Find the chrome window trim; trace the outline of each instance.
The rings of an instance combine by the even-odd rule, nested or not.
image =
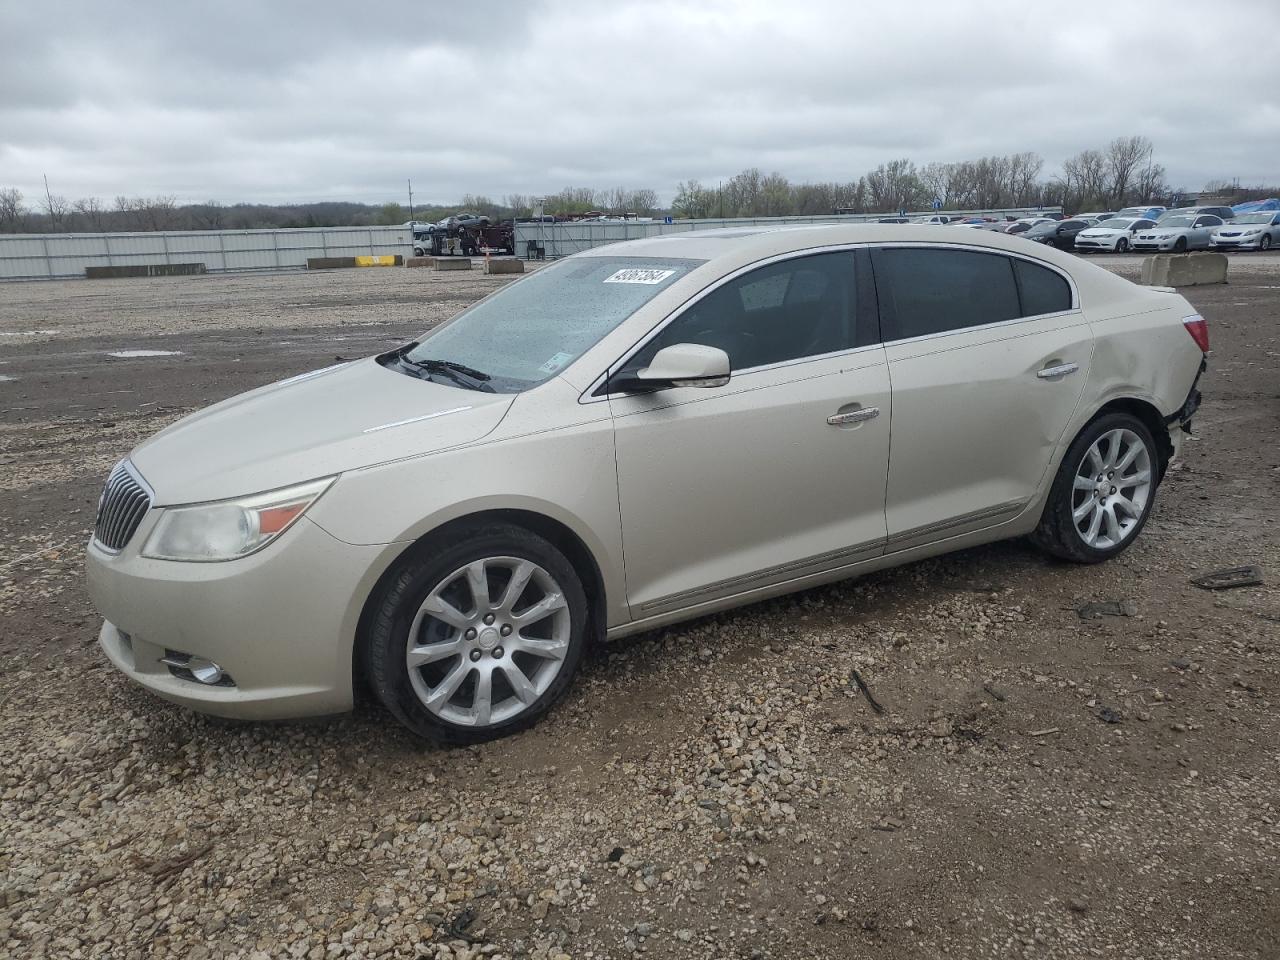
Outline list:
[[[703,298],[724,285],[751,271],[780,262],[823,253],[883,249],[945,249],[998,255],[1023,260],[1055,272],[1067,282],[1071,295],[1072,305],[1069,310],[1027,316],[902,339],[888,340],[827,354],[808,356],[731,372],[732,378],[792,365],[901,344],[907,344],[974,331],[981,331],[1050,318],[1068,316],[1081,311],[1078,289],[1073,277],[1062,268],[1027,253],[958,242],[916,241],[862,241],[855,243],[823,245],[774,255],[740,267],[706,287],[672,310],[638,341],[598,375],[579,396],[579,403],[596,403],[629,394],[593,395],[603,384],[612,370],[623,366],[666,327]]]

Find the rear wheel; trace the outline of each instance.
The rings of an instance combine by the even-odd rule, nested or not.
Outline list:
[[[581,581],[567,559],[548,541],[518,526],[494,524],[466,530],[427,546],[403,562],[383,590],[366,642],[367,669],[378,699],[408,728],[424,738],[451,743],[481,743],[524,729],[541,717],[567,688],[581,658],[587,635],[588,607]]]
[[[1033,539],[1042,549],[1057,557],[1081,563],[1098,563],[1119,554],[1132,543],[1148,519],[1159,479],[1159,457],[1153,437],[1141,420],[1127,413],[1111,413],[1095,419],[1076,437],[1063,460]]]

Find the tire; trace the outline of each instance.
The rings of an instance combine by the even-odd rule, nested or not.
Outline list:
[[[1153,435],[1142,421],[1128,413],[1111,413],[1095,418],[1081,431],[1066,452],[1053,483],[1041,520],[1031,538],[1041,549],[1055,557],[1079,563],[1099,563],[1120,554],[1137,538],[1149,518],[1162,468]],[[1145,481],[1125,483],[1145,475]],[[1109,512],[1114,519],[1114,525],[1105,517]],[[1079,521],[1073,512],[1081,512]],[[1119,438],[1119,446],[1111,446]]]
[[[1175,243],[1173,248],[1173,252],[1180,253],[1186,252],[1188,246],[1188,242],[1186,237],[1179,237]]]
[[[544,538],[513,524],[490,523],[459,530],[423,544],[400,562],[377,594],[362,649],[368,678],[376,696],[401,723],[418,736],[443,744],[473,744],[496,739],[529,727],[544,715],[569,686],[586,646],[589,607],[580,577],[562,553]],[[482,570],[485,598],[479,603],[471,585],[476,582]],[[522,577],[515,596],[508,596],[518,573]],[[420,663],[410,667],[411,650],[418,652]],[[490,697],[482,696],[487,675]]]
[[[1262,236],[1259,242],[1259,251],[1267,251],[1271,249],[1272,243],[1271,235],[1268,233]]]
[[[1128,251],[1128,242],[1126,238],[1122,237],[1117,240],[1115,248],[1115,253],[1123,254]]]

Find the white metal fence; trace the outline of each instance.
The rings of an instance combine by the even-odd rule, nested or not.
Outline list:
[[[542,256],[551,259],[567,256],[589,248],[622,241],[702,229],[759,225],[844,223],[874,222],[892,214],[875,214],[738,218],[723,218],[664,221],[636,221],[541,223],[515,223],[516,256],[527,258]],[[1026,208],[968,211],[937,211],[946,216],[1029,216],[1041,213],[1061,213],[1061,207],[1039,209]],[[912,217],[932,216],[931,212],[908,214]]]
[[[304,268],[309,257],[412,254],[412,238],[408,226],[376,226],[262,230],[176,231],[135,233],[0,235],[0,280],[84,277],[85,267],[191,263],[204,263],[210,272]]]

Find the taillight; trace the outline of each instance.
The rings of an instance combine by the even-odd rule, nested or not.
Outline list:
[[[1209,354],[1209,334],[1207,324],[1204,318],[1198,314],[1183,319],[1184,327],[1204,354]]]

